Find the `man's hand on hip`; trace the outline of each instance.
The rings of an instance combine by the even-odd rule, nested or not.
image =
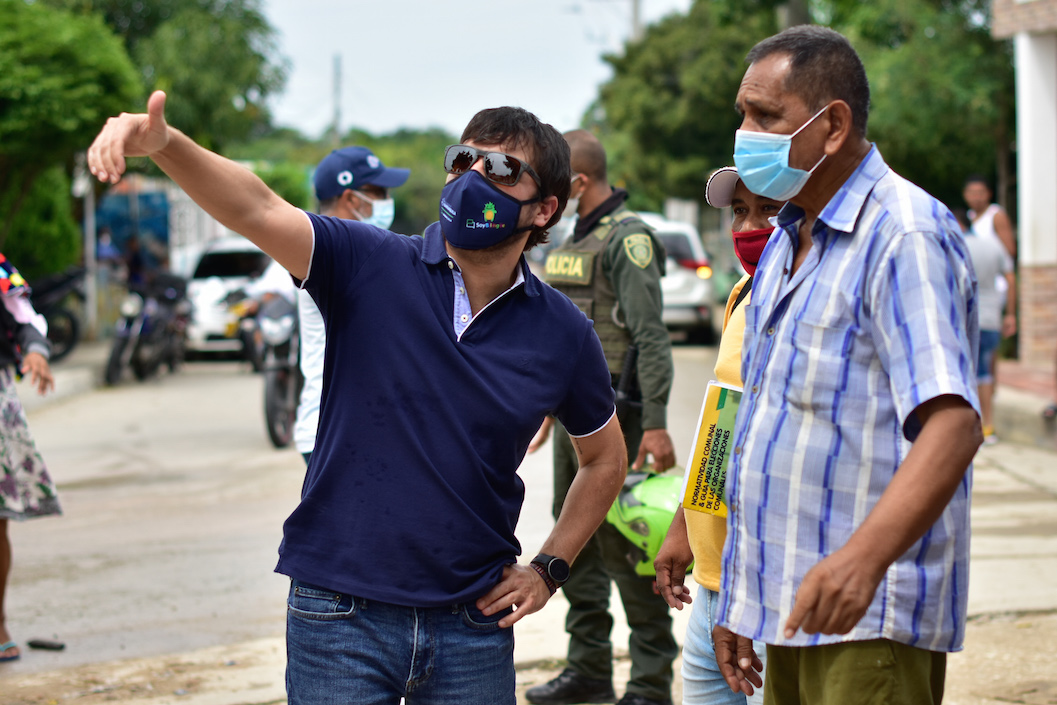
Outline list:
[[[502,580],[487,593],[476,601],[476,606],[486,615],[491,615],[510,607],[514,607],[514,611],[499,621],[498,625],[502,628],[510,627],[521,618],[541,609],[551,597],[550,592],[541,575],[533,567],[516,564],[504,566]]]

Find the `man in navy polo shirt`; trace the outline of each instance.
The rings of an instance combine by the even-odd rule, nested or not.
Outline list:
[[[422,238],[403,238],[368,224],[308,214],[285,203],[248,170],[202,148],[164,122],[164,92],[152,94],[147,113],[111,118],[88,151],[91,170],[102,182],[116,182],[125,169],[125,156],[149,156],[222,224],[249,237],[299,279],[316,300],[328,330],[319,433],[298,507],[286,522],[277,571],[292,577],[288,616],[288,690],[290,704],[363,703],[515,703],[512,624],[543,606],[568,575],[568,566],[599,525],[623,483],[627,462],[605,358],[589,320],[564,296],[542,284],[529,271],[522,252],[546,239],[546,230],[558,220],[570,192],[570,155],[562,135],[521,108],[480,111],[444,157],[449,176],[440,198],[440,222],[429,227]],[[515,563],[521,549],[513,534],[525,491],[516,470],[545,415],[556,415],[572,437],[581,465],[553,531],[529,565]]]

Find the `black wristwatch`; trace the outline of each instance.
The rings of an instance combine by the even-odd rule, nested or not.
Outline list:
[[[570,567],[566,561],[560,558],[540,553],[529,563],[542,577],[552,595],[570,578]]]

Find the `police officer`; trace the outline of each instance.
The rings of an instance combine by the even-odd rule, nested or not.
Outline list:
[[[573,183],[568,213],[574,208],[579,217],[571,236],[547,256],[545,281],[570,297],[592,321],[603,346],[618,398],[618,410],[632,470],[642,468],[648,454],[653,456],[653,469],[659,473],[675,464],[672,441],[666,429],[666,408],[674,370],[668,333],[662,321],[661,278],[664,274],[665,250],[642,220],[624,206],[628,192],[608,185],[605,150],[593,134],[579,129],[564,135],[571,148]],[[564,589],[569,605],[565,629],[569,633],[568,666],[556,679],[526,691],[528,701],[541,705],[613,701],[611,628],[614,620],[609,612],[610,579],[617,583],[630,629],[631,676],[619,705],[649,705],[671,702],[672,663],[678,652],[667,607],[654,592],[651,578],[637,575],[627,557],[629,543],[612,525],[604,522],[578,557]],[[577,468],[572,438],[559,425],[554,434],[554,516],[558,516]]]

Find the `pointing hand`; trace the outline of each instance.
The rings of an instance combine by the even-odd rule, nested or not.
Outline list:
[[[88,165],[90,170],[100,181],[116,183],[126,170],[125,158],[131,156],[149,156],[165,148],[169,141],[168,126],[164,118],[165,92],[156,91],[149,97],[147,114],[133,114],[125,113],[109,119],[88,150]]]

